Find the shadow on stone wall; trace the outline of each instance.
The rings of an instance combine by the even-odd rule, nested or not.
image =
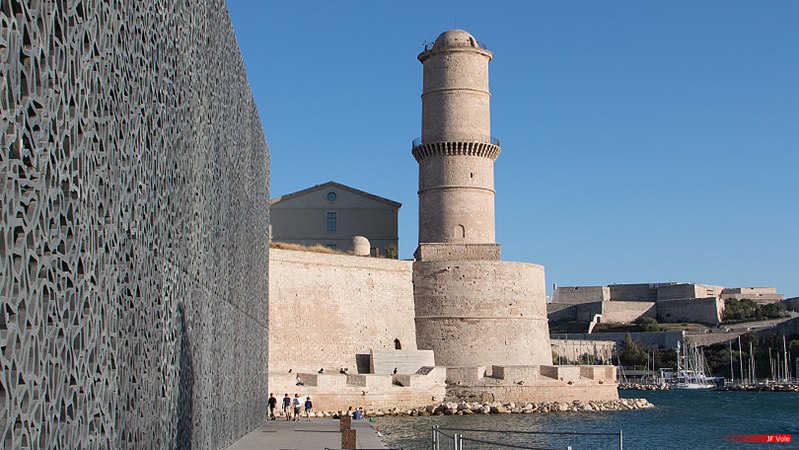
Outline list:
[[[190,338],[187,330],[184,307],[182,303],[179,302],[177,322],[180,335],[179,351],[178,383],[177,424],[174,449],[192,449],[193,402],[194,370]]]

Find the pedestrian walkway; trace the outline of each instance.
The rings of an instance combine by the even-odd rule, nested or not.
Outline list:
[[[279,420],[266,422],[247,435],[227,448],[227,450],[251,450],[260,449],[278,450],[301,449],[341,449],[341,442],[340,423],[338,419],[313,419],[309,421],[296,422],[277,419]],[[363,420],[353,421],[351,428],[356,430],[357,449],[387,449],[370,422]]]

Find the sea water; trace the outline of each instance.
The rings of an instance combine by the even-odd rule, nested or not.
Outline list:
[[[426,450],[431,448],[431,429],[435,424],[443,428],[571,432],[598,432],[617,433],[622,430],[624,449],[658,449],[799,448],[799,393],[775,392],[674,391],[622,391],[621,397],[646,398],[657,407],[651,409],[631,411],[599,412],[572,412],[537,414],[443,416],[418,417],[381,417],[374,420],[389,447]],[[486,441],[500,441],[509,444],[535,448],[618,449],[618,436],[580,436],[506,435],[482,432],[458,431],[466,437]],[[765,435],[791,435],[792,443],[748,444],[732,441],[732,435]],[[501,445],[490,445],[466,441],[463,449],[509,448]],[[452,439],[441,436],[441,449],[453,449]]]

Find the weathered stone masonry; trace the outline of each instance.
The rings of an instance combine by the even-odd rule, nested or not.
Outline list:
[[[269,154],[224,2],[125,1],[37,2],[6,0],[0,2],[0,319],[0,448],[221,448],[261,423],[265,398],[267,257]]]

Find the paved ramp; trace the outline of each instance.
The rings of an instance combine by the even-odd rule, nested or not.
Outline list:
[[[309,421],[294,422],[279,419],[275,421],[268,421],[226,449],[231,450],[279,450],[341,448],[341,436],[338,419],[313,419]],[[371,423],[365,420],[352,421],[352,429],[356,429],[357,449],[386,449],[385,444],[381,441]]]

